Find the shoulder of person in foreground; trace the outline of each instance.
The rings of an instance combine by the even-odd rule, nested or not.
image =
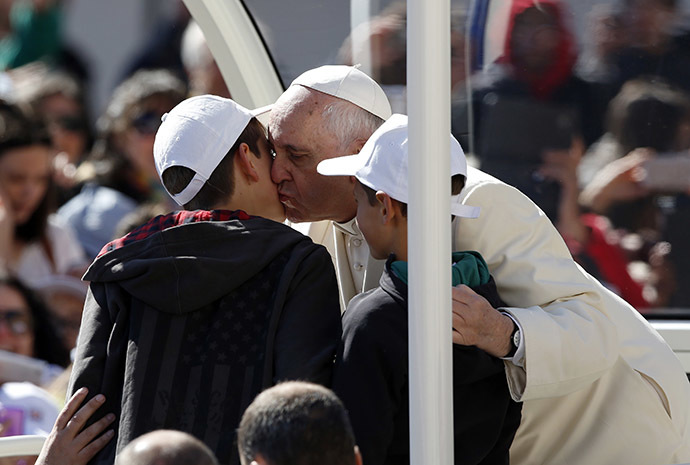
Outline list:
[[[280,283],[288,289],[279,289],[282,301],[277,303],[280,307],[280,315],[276,331],[274,352],[275,356],[275,381],[295,379],[302,379],[325,385],[330,385],[332,374],[332,364],[341,334],[340,308],[337,281],[331,258],[327,250],[323,246],[313,243],[307,236],[293,248],[294,263],[288,262],[283,273],[289,276],[289,282]],[[295,234],[301,234],[295,231],[290,231]]]

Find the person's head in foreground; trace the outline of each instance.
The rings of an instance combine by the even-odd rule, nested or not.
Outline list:
[[[154,155],[156,167],[165,188],[171,197],[187,210],[211,209],[243,210],[247,213],[283,222],[285,216],[284,209],[278,198],[277,187],[271,180],[270,172],[272,159],[267,143],[264,127],[255,117],[257,113],[249,110],[229,99],[210,95],[201,95],[184,100],[164,116],[154,142]]]
[[[204,443],[189,434],[180,431],[170,430],[157,430],[141,436],[128,444],[116,458],[115,465],[219,465],[213,453]]]
[[[352,194],[353,182],[346,178],[327,178],[319,175],[316,170],[318,163],[324,159],[357,153],[371,135],[391,114],[391,108],[385,93],[375,81],[355,67],[336,65],[320,67],[310,70],[297,77],[272,107],[268,127],[269,139],[276,153],[272,169],[272,178],[279,186],[280,201],[285,205],[288,219],[295,222],[314,221],[328,219],[344,223],[355,217],[356,207]]]
[[[408,116],[395,114],[384,123],[371,137],[358,154],[326,160],[320,163],[317,168],[320,174],[328,176],[347,176],[356,178],[354,194],[357,205],[356,216],[357,222],[369,245],[371,254],[376,259],[386,259],[392,252],[398,260],[407,261],[407,205],[409,197],[408,186]],[[464,153],[458,142],[453,136],[449,134],[450,140],[451,195],[458,195],[464,186],[467,173],[467,165]],[[480,208],[459,204],[456,199],[451,199],[451,214],[458,217],[477,218]]]
[[[238,446],[242,465],[273,465],[362,465],[361,457],[355,443],[354,437],[347,413],[342,403],[332,391],[319,385],[303,382],[284,382],[266,390],[257,396],[244,413],[238,431]]]

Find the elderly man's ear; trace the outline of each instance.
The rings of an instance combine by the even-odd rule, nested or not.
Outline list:
[[[366,143],[367,139],[362,139],[361,138],[354,140],[348,147],[347,154],[356,154],[360,152],[365,143]]]

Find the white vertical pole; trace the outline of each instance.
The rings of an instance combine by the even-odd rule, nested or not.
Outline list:
[[[410,447],[412,465],[449,465],[453,463],[451,295],[450,250],[450,173],[449,150],[450,115],[450,0],[407,0],[408,41],[407,58],[410,174],[409,184],[410,190],[408,237],[409,283]]]

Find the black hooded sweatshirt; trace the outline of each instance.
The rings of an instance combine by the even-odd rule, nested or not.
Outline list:
[[[112,464],[116,453],[140,434],[162,428],[186,431],[208,444],[222,464],[239,463],[234,435],[243,411],[261,390],[282,380],[299,379],[330,385],[333,359],[341,334],[337,284],[331,258],[326,249],[285,225],[241,212],[215,211],[184,211],[157,217],[121,239],[108,244],[83,276],[90,282],[70,385],[70,394],[85,385],[91,397],[102,392],[107,400],[99,412],[116,414],[115,437],[90,463]]]

